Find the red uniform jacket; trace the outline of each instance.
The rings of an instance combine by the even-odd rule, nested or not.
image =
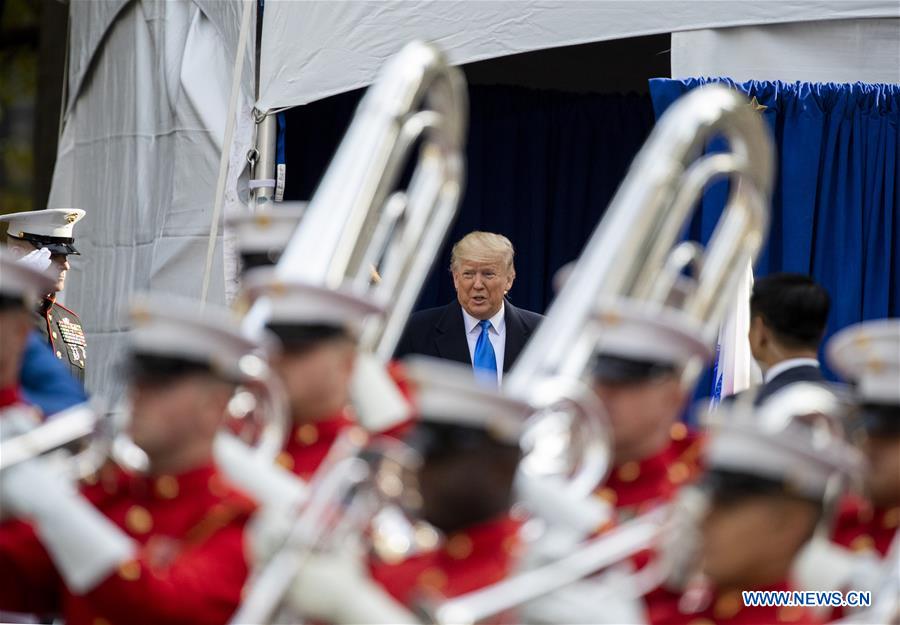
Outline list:
[[[405,605],[412,607],[418,600],[428,596],[450,598],[482,588],[504,579],[509,574],[520,546],[518,534],[521,523],[507,517],[475,525],[465,531],[450,535],[443,546],[435,550],[411,557],[399,563],[392,564],[377,562],[371,565],[371,576],[386,589],[393,597]]]
[[[342,431],[354,423],[343,410],[324,420],[317,422],[293,425],[286,441],[284,450],[276,459],[277,463],[305,480],[309,480],[313,475],[328,453],[335,440]]]
[[[284,450],[276,459],[277,463],[305,480],[309,480],[327,455],[336,438],[347,428],[355,424],[345,409],[319,421],[301,424],[293,424],[286,441]],[[401,393],[406,399],[410,401],[410,387],[401,365],[392,362],[387,365],[388,373],[397,385]],[[383,434],[399,438],[409,426],[408,421]]]
[[[873,550],[884,557],[900,526],[900,506],[885,508],[875,507],[858,496],[848,496],[841,502],[835,524],[833,538],[834,542],[856,551]]]
[[[101,625],[115,623],[131,625],[186,624],[194,625],[226,623],[238,605],[248,568],[244,553],[244,526],[254,507],[250,501],[226,484],[216,469],[210,465],[176,476],[167,475],[154,478],[131,476],[112,466],[104,468],[94,482],[82,488],[83,495],[141,546],[134,560],[127,562],[84,596],[73,596],[64,586],[50,558],[30,526],[18,520],[0,524],[0,609],[34,613],[60,613],[68,625]]]
[[[700,473],[700,457],[702,438],[689,432],[683,423],[675,423],[670,430],[670,442],[663,450],[656,454],[640,461],[627,462],[614,467],[603,486],[597,490],[596,494],[614,505],[621,520],[632,518],[659,504],[664,503],[672,499],[680,487],[695,479]]]
[[[658,588],[646,597],[648,618],[651,625],[771,625],[782,624],[809,625],[822,622],[816,619],[808,609],[800,607],[749,606],[744,606],[741,593],[737,591],[717,594],[710,599],[702,609],[692,610],[685,607],[682,595]],[[792,590],[786,581],[762,588],[752,589],[762,591],[787,591]]]

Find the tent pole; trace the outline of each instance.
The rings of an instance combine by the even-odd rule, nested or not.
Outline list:
[[[253,201],[252,205],[258,208],[269,209],[268,203],[273,202],[275,193],[277,124],[275,114],[266,114],[257,124],[257,139],[256,144],[257,158],[252,173]]]

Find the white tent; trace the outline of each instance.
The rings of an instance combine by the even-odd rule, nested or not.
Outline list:
[[[84,254],[76,263],[64,301],[82,316],[89,339],[88,387],[104,395],[116,388],[114,366],[123,330],[120,308],[133,291],[151,289],[200,296],[205,278],[209,284],[209,301],[226,302],[235,278],[214,199],[221,176],[224,212],[246,210],[246,154],[256,144],[253,102],[261,112],[298,105],[369,84],[382,63],[408,40],[419,38],[437,42],[455,64],[549,48],[657,33],[673,33],[673,74],[730,74],[730,65],[753,77],[822,80],[867,79],[860,65],[872,67],[870,80],[883,81],[896,77],[899,6],[894,0],[824,1],[706,1],[678,2],[637,0],[545,2],[530,0],[467,2],[302,2],[267,0],[260,49],[259,92],[254,94],[254,28],[244,9],[255,12],[256,0],[71,0],[69,101],[49,206],[79,206],[89,211],[77,234]],[[852,27],[865,38],[877,29],[879,40],[892,47],[865,50],[865,39],[845,36]],[[766,67],[752,64],[759,45],[777,46]],[[241,80],[231,88],[243,35],[246,51],[241,57]],[[234,125],[233,141],[226,141],[229,121]],[[219,169],[224,144],[227,169]],[[791,65],[793,53],[803,62]],[[255,177],[272,178],[265,170]]]
[[[900,17],[900,4],[892,1],[818,1],[800,0],[768,1],[665,1],[573,0],[562,2],[506,1],[372,2],[296,2],[271,0],[267,4],[261,43],[260,94],[257,105],[260,110],[299,105],[370,84],[381,64],[411,38],[422,38],[439,44],[453,63],[460,64],[542,49],[652,34],[745,26],[867,18]]]

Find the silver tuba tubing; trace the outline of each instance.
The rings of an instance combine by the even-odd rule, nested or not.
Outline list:
[[[534,379],[559,376],[580,378],[584,374],[602,330],[596,318],[600,304],[626,297],[662,306],[671,296],[672,288],[660,288],[660,281],[674,285],[673,268],[685,263],[670,262],[682,230],[702,192],[710,182],[725,175],[733,181],[724,213],[705,251],[705,257],[692,259],[701,269],[680,308],[701,321],[708,332],[716,330],[728,298],[723,294],[731,291],[748,259],[758,253],[768,226],[768,203],[773,177],[773,149],[767,128],[742,95],[723,86],[710,86],[690,92],[675,103],[657,124],[624,180],[544,320],[505,381],[507,393],[527,397]],[[720,134],[728,140],[730,152],[698,157],[708,140]]]
[[[663,530],[667,508],[660,508],[624,524],[581,545],[570,553],[545,565],[525,571],[485,588],[447,600],[433,606],[425,605],[422,610],[432,622],[442,625],[467,625],[477,623],[501,614],[560,589],[629,558],[636,553],[653,545],[658,539]]]
[[[467,117],[467,98],[463,73],[448,64],[441,52],[427,43],[416,41],[405,46],[383,69],[360,103],[354,117],[300,224],[275,268],[280,277],[304,281],[370,298],[384,308],[384,315],[373,315],[362,330],[361,348],[387,362],[394,350],[404,325],[456,213],[464,181],[464,145]],[[403,173],[410,153],[420,143],[417,162],[407,191],[393,191]],[[380,278],[372,280],[373,267]]]
[[[72,453],[67,460],[67,470],[73,478],[80,479],[98,470],[106,458],[111,442],[111,435],[108,419],[96,411],[85,402],[64,410],[54,415],[46,423],[38,424],[34,420],[34,425],[0,443],[0,471],[36,457],[71,447],[76,444],[84,444],[84,449]],[[29,421],[32,415],[21,414]]]

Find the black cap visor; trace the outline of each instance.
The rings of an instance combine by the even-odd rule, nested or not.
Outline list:
[[[594,359],[593,374],[595,382],[613,384],[635,384],[675,373],[676,369],[675,365],[659,362],[639,360],[604,354],[598,354]]]
[[[26,233],[21,233],[21,236],[13,237],[19,239],[27,241],[38,249],[46,249],[55,255],[80,255],[80,252],[74,247],[74,238],[45,236]]]

